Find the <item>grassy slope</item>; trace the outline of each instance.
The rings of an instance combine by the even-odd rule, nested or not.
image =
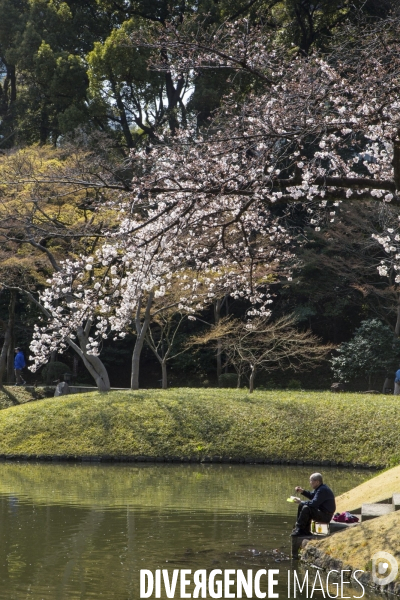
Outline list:
[[[336,533],[320,541],[311,541],[309,543],[315,546],[329,556],[339,559],[345,565],[349,565],[355,569],[360,569],[366,571],[371,571],[371,558],[374,553],[380,551],[385,551],[395,556],[400,565],[400,545],[399,541],[400,511],[368,521],[356,527]]]
[[[375,503],[390,498],[394,492],[400,492],[400,465],[384,472],[338,497],[336,501],[338,513],[346,511],[352,512],[360,508],[363,503]]]
[[[194,389],[173,389],[166,391],[113,392],[103,395],[96,393],[69,396],[64,398],[51,398],[14,407],[0,411],[0,454],[60,455],[85,456],[91,455],[220,456],[292,459],[321,461],[327,460],[378,465],[397,464],[400,460],[400,418],[397,399],[391,396],[370,396],[355,394],[337,394],[314,392],[256,392],[252,395],[240,390]]]
[[[44,388],[34,388],[30,386],[27,387],[23,386],[0,386],[0,410],[26,403],[38,399],[44,398],[46,394]]]
[[[364,522],[356,527],[337,533],[320,541],[310,542],[311,545],[315,546],[326,555],[340,560],[345,565],[349,565],[354,569],[359,569],[371,572],[371,557],[375,552],[383,550],[395,556],[400,564],[400,546],[398,533],[400,525],[400,511],[388,515]],[[400,492],[400,465],[378,475],[343,494],[337,498],[337,510],[341,512],[345,510],[360,507],[362,503],[374,502],[388,498],[395,492]]]

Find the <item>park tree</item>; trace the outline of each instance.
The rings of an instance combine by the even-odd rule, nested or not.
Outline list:
[[[95,163],[90,155],[82,151],[56,150],[49,147],[36,147],[6,154],[0,159],[0,237],[2,248],[0,267],[2,271],[1,287],[13,293],[23,294],[42,314],[43,319],[52,321],[52,316],[45,302],[41,302],[38,293],[46,287],[53,274],[61,272],[61,261],[93,250],[104,234],[102,228],[112,224],[113,216],[108,213],[104,205],[106,201],[104,192],[100,197],[96,186],[99,180],[96,174]],[[70,347],[77,353],[100,387],[109,387],[108,376],[100,358],[88,356],[86,346],[90,335],[91,321],[88,317],[84,323],[80,323],[64,348]],[[49,343],[48,352],[41,363],[46,362],[57,347]],[[60,321],[54,320],[54,333],[57,337]]]
[[[146,22],[137,18],[125,21],[119,29],[114,29],[104,42],[96,42],[93,49],[88,55],[87,59],[89,67],[90,93],[94,103],[103,112],[105,120],[121,130],[126,147],[131,148],[140,142],[141,135],[145,135],[152,139],[156,130],[166,123],[173,134],[181,123],[186,123],[186,108],[183,100],[188,86],[188,76],[174,77],[170,71],[160,72],[148,71],[148,50],[133,48],[129,42],[131,32],[137,29],[146,28]]]
[[[0,385],[6,380],[11,383],[14,379],[14,349],[16,345],[25,345],[29,339],[29,331],[32,322],[35,318],[36,312],[27,300],[25,294],[19,292],[19,289],[30,290],[35,290],[46,283],[43,275],[47,267],[45,258],[39,255],[35,256],[24,255],[16,256],[17,250],[17,244],[3,244],[0,253],[0,297],[4,307],[2,313],[0,321],[0,334],[3,339],[0,355]],[[21,335],[21,312],[25,314],[24,323],[25,333]]]
[[[391,19],[360,31],[349,26],[346,36],[352,35],[357,38],[346,42],[344,35],[337,41],[338,47],[323,60],[318,55],[308,60],[287,56],[284,48],[275,48],[259,28],[249,29],[245,23],[238,25],[224,24],[218,37],[201,31],[197,36],[174,29],[161,34],[152,43],[136,37],[133,42],[156,49],[168,46],[178,70],[219,66],[222,72],[227,69],[250,73],[265,90],[250,94],[242,104],[235,104],[234,92],[215,119],[215,125],[196,139],[190,129],[175,143],[155,147],[151,154],[137,155],[136,160],[145,159],[149,175],[141,182],[140,190],[159,198],[178,193],[218,195],[251,198],[263,197],[264,204],[319,200],[323,209],[330,200],[340,201],[355,195],[359,200],[374,197],[392,201],[398,183],[397,80],[398,56],[396,43],[399,21]],[[381,49],[375,43],[378,34],[386,40],[386,47]],[[152,61],[161,68],[170,68],[170,64],[164,66],[157,53]],[[170,159],[170,182],[163,160]],[[173,185],[179,176],[178,164],[182,170],[182,183]],[[185,170],[190,163],[193,173],[189,179]],[[139,188],[139,181],[134,179],[134,187]]]
[[[368,318],[377,318],[391,327],[394,333],[398,331],[399,315],[399,290],[395,280],[395,270],[391,270],[390,276],[387,280],[379,275],[378,268],[385,257],[385,252],[377,239],[389,228],[397,227],[399,210],[393,203],[378,203],[372,200],[361,203],[350,199],[338,206],[335,221],[317,231],[313,228],[305,227],[306,243],[297,251],[298,265],[293,271],[292,281],[280,286],[276,303],[278,311],[283,312],[295,311],[297,317],[301,323],[305,323],[320,335],[336,344],[348,339],[348,334],[364,320]],[[292,216],[292,227],[300,225]],[[304,218],[304,210],[299,215]]]
[[[9,296],[8,315],[8,319],[1,322],[1,328],[3,336],[3,343],[0,355],[0,386],[3,385],[4,376],[8,374],[14,346],[13,341],[14,331],[15,315],[16,293],[15,291],[11,291]]]
[[[151,323],[148,329],[146,341],[156,357],[161,367],[161,385],[162,389],[167,389],[168,385],[168,374],[167,367],[169,362],[187,350],[187,346],[178,345],[177,341],[177,337],[182,324],[188,315],[178,310],[176,306],[165,310],[161,310],[154,315]]]
[[[0,67],[5,75],[1,88],[0,114],[1,118],[0,130],[3,148],[23,143],[57,141],[58,137],[88,121],[87,88],[88,84],[84,56],[90,50],[97,35],[104,35],[111,24],[107,23],[94,0],[82,3],[71,0],[67,2],[52,2],[48,0],[40,0],[11,2],[3,0],[0,5]]]
[[[197,342],[195,338],[191,336],[186,340],[180,339],[180,332],[185,321],[196,321],[207,309],[212,309],[214,316],[214,327],[218,328],[221,318],[221,309],[228,306],[228,293],[224,279],[220,280],[218,273],[213,282],[207,275],[204,279],[201,274],[195,273],[188,269],[179,275],[179,280],[172,279],[172,284],[166,293],[154,297],[150,320],[146,338],[147,343],[156,357],[161,367],[161,381],[163,390],[168,387],[167,367],[169,363],[182,354],[189,351]],[[217,378],[222,373],[222,341],[217,339]],[[182,298],[183,291],[182,282],[194,281],[196,279],[196,290]],[[201,323],[212,326],[200,318]]]
[[[359,328],[357,328],[351,340],[342,344],[335,349],[336,355],[331,358],[331,365],[335,378],[340,381],[347,382],[354,378],[363,377],[368,383],[368,389],[370,389],[373,376],[380,375],[384,379],[394,373],[399,362],[400,356],[400,340],[394,336],[392,329],[377,319],[371,319],[362,322]]]
[[[287,46],[293,45],[304,55],[310,55],[316,48],[325,51],[329,50],[339,29],[347,22],[356,22],[362,14],[365,18],[384,18],[388,17],[397,4],[392,0],[385,0],[381,1],[371,0],[366,2],[357,0],[353,1],[343,0],[287,0],[283,2],[275,2],[271,8],[271,16],[274,20],[277,28],[279,28],[279,37],[284,40]]]
[[[86,244],[77,255],[63,262],[43,296],[50,309],[54,323],[64,323],[60,344],[88,320],[96,334],[88,334],[86,350],[97,356],[104,336],[125,334],[140,303],[142,307],[151,293],[162,292],[172,277],[190,268],[195,274],[190,282],[182,282],[181,303],[185,311],[190,305],[187,297],[195,294],[200,278],[208,278],[210,302],[215,302],[215,284],[221,292],[250,302],[249,318],[269,316],[271,300],[270,287],[276,272],[290,279],[298,261],[295,256],[296,245],[303,243],[305,222],[317,233],[340,217],[338,210],[348,202],[380,201],[397,206],[400,183],[398,100],[399,55],[396,42],[400,29],[399,20],[394,18],[360,26],[348,25],[332,41],[332,50],[322,57],[316,52],[305,58],[271,36],[269,26],[248,21],[219,23],[213,28],[192,26],[195,20],[185,19],[125,31],[132,49],[143,51],[155,73],[173,73],[177,78],[212,69],[231,84],[240,75],[248,87],[233,88],[207,126],[199,128],[195,118],[189,117],[186,127],[172,129],[166,120],[153,130],[151,142],[133,148],[124,169],[131,174],[129,183],[106,176],[107,170],[74,174],[73,183],[81,193],[96,194],[95,204],[113,213],[113,219],[99,227],[95,245]],[[35,342],[38,357],[45,355],[43,339],[56,335],[46,324],[36,333]],[[307,218],[300,231],[287,226],[291,212],[300,207]],[[117,195],[101,205],[97,198],[113,189]],[[71,179],[54,176],[51,182],[69,187]],[[105,45],[98,47],[101,69],[106,63]],[[117,50],[110,44],[110,56]]]
[[[227,364],[233,366],[238,376],[237,385],[239,387],[244,376],[249,380],[249,392],[253,393],[256,375],[265,372],[269,373],[274,370],[297,372],[307,370],[321,362],[332,349],[332,346],[322,344],[320,340],[310,332],[298,329],[296,319],[293,315],[287,315],[278,319],[274,320],[265,317],[252,319],[251,321],[225,320],[204,335],[196,338],[196,343],[205,343],[211,340],[220,340]]]
[[[173,69],[177,73],[189,73],[191,69],[217,68],[222,72],[244,73],[254,80],[254,88],[238,100],[234,91],[226,99],[207,130],[192,126],[170,133],[169,129],[159,130],[153,144],[131,151],[132,181],[129,186],[129,200],[115,201],[113,206],[120,219],[117,229],[104,234],[107,240],[98,252],[67,265],[60,280],[56,278],[48,291],[47,302],[58,307],[57,317],[68,321],[68,311],[63,315],[61,308],[63,298],[58,289],[73,293],[81,315],[91,306],[102,306],[97,328],[99,338],[111,330],[123,335],[142,296],[160,290],[168,281],[168,276],[189,268],[209,278],[211,299],[216,279],[234,297],[246,299],[251,303],[250,318],[269,316],[271,299],[269,275],[278,271],[290,279],[295,263],[294,250],[299,238],[283,224],[292,206],[301,206],[308,216],[308,223],[316,232],[338,218],[338,208],[351,198],[353,202],[376,201],[397,203],[397,189],[400,185],[400,143],[398,135],[398,78],[399,56],[396,42],[400,28],[398,19],[391,19],[358,29],[352,25],[337,39],[334,51],[323,58],[316,54],[306,59],[291,55],[267,36],[262,27],[249,27],[248,23],[226,23],[219,28],[219,35],[200,29],[194,35],[192,27],[165,26],[154,39],[136,31],[131,33],[132,44],[152,51],[152,65],[160,71]],[[195,276],[190,284],[182,286],[182,307],[188,306],[187,296],[194,293],[199,280]],[[82,292],[71,288],[81,280],[85,283]],[[98,273],[99,279],[85,276],[85,269]],[[166,60],[160,52],[164,47],[169,51]],[[99,341],[93,338],[91,342],[94,352]],[[107,273],[114,268],[113,278]]]
[[[132,357],[131,387],[136,390],[139,385],[139,361],[146,335],[150,340],[149,327],[152,319],[171,318],[173,314],[181,313],[190,317],[197,311],[201,311],[225,290],[234,290],[235,294],[253,296],[254,303],[259,303],[265,313],[269,303],[269,295],[266,291],[269,275],[265,263],[261,259],[266,249],[260,245],[256,258],[244,256],[240,266],[227,268],[225,258],[219,245],[215,250],[203,247],[205,241],[192,232],[175,227],[168,228],[160,240],[157,228],[153,233],[154,243],[150,244],[148,228],[140,229],[137,219],[133,218],[130,210],[123,212],[119,231],[112,233],[92,255],[82,255],[78,258],[63,261],[60,270],[55,272],[48,288],[41,293],[41,301],[52,315],[44,324],[37,327],[31,347],[37,365],[41,364],[50,351],[60,348],[65,349],[66,343],[89,318],[93,329],[86,346],[87,352],[95,356],[99,355],[103,340],[110,336],[116,339],[125,337],[133,324],[136,329],[136,339]],[[199,254],[197,264],[188,269],[186,256],[190,247],[191,252]],[[244,282],[250,282],[246,293],[238,290]],[[250,287],[254,276],[255,284]],[[208,253],[206,257],[200,251]]]

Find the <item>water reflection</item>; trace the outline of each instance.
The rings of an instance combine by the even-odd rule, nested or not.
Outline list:
[[[307,485],[310,467],[202,465],[91,465],[2,463],[0,470],[0,599],[69,600],[99,598],[125,600],[139,598],[139,570],[144,568],[152,570],[159,569],[243,569],[280,568],[280,598],[287,598],[286,571],[294,566],[285,557],[289,552],[289,535],[295,516],[295,507],[285,502],[296,484]],[[338,494],[360,483],[371,475],[367,471],[324,469],[326,480]]]

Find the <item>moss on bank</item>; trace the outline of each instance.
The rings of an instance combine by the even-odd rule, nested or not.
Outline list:
[[[251,395],[242,390],[194,389],[152,390],[83,394],[32,402],[0,411],[0,455],[130,456],[167,457],[195,457],[215,456],[269,460],[331,461],[350,464],[387,465],[399,463],[400,419],[397,400],[390,396],[368,396],[360,394],[337,394],[313,392],[256,392]]]

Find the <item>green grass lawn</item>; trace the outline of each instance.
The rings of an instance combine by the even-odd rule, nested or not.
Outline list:
[[[194,457],[217,456],[239,458],[278,459],[316,461],[332,461],[356,464],[393,465],[400,463],[400,416],[398,398],[391,396],[374,396],[358,394],[333,394],[329,392],[271,391],[256,392],[250,396],[246,391],[229,389],[180,389],[166,390],[118,391],[105,394],[93,393],[46,399],[19,405],[0,411],[0,455],[130,456],[141,455],[152,457]]]
[[[41,387],[39,388],[34,388],[30,386],[0,386],[0,410],[15,406],[46,397],[50,392],[50,388]]]

